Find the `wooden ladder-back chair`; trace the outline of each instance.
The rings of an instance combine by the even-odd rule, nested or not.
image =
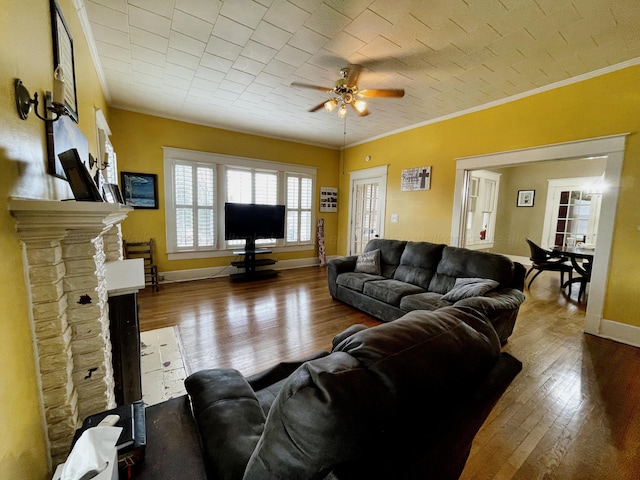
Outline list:
[[[159,289],[158,269],[154,259],[154,239],[152,238],[146,242],[128,242],[123,239],[123,250],[125,259],[129,259],[142,258],[144,261],[145,279],[145,283],[149,282],[156,293]]]
[[[573,268],[570,264],[566,263],[569,259],[555,252],[547,250],[539,246],[529,239],[526,239],[530,249],[532,265],[525,275],[525,280],[534,269],[539,271],[529,280],[528,289],[537,276],[543,271],[559,271],[561,276],[561,289],[564,284],[564,274],[567,273],[569,278],[567,284],[569,287],[569,293],[571,293],[571,284]]]

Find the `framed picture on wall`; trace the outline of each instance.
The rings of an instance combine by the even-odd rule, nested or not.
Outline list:
[[[519,207],[533,207],[534,205],[535,190],[518,190],[517,205]]]
[[[69,116],[76,122],[78,122],[78,109],[76,93],[76,85],[73,40],[70,31],[65,21],[61,11],[55,0],[50,0],[51,21],[52,27],[53,57],[53,70],[55,71],[58,66],[62,68],[64,83],[64,104],[69,112]]]
[[[153,174],[126,172],[121,172],[121,177],[122,195],[124,200],[124,204],[137,209],[158,209],[157,184],[157,175]]]

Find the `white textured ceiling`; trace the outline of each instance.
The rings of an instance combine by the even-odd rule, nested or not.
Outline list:
[[[340,147],[534,90],[640,57],[640,0],[288,0],[83,0],[109,104],[113,106],[213,126],[327,146]],[[359,118],[349,109],[345,138],[343,121],[334,113],[306,111],[329,97],[322,92],[291,87],[293,80],[332,88],[339,75],[339,69],[351,63],[365,66],[358,83],[360,88],[405,88],[404,99],[368,99],[370,116]]]

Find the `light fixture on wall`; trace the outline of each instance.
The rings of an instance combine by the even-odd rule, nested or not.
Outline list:
[[[108,168],[109,166],[108,159],[108,155],[105,154],[105,159],[100,165],[100,162],[90,154],[89,155],[89,169],[93,169],[95,166],[97,170],[104,170]]]
[[[69,115],[69,111],[64,104],[64,91],[65,87],[63,74],[61,66],[58,66],[54,73],[54,89],[51,104],[45,107],[45,116],[40,115],[38,111],[39,102],[37,91],[32,99],[29,92],[20,79],[16,79],[14,84],[16,104],[17,111],[21,119],[26,120],[31,112],[31,106],[34,105],[34,111],[37,117],[46,122],[54,122],[64,115]],[[46,118],[46,111],[52,112],[56,116],[52,118]]]

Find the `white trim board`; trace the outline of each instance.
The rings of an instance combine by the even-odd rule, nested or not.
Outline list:
[[[603,319],[601,322],[601,327],[598,336],[632,346],[636,347],[640,347],[640,327],[638,327],[610,320]]]

